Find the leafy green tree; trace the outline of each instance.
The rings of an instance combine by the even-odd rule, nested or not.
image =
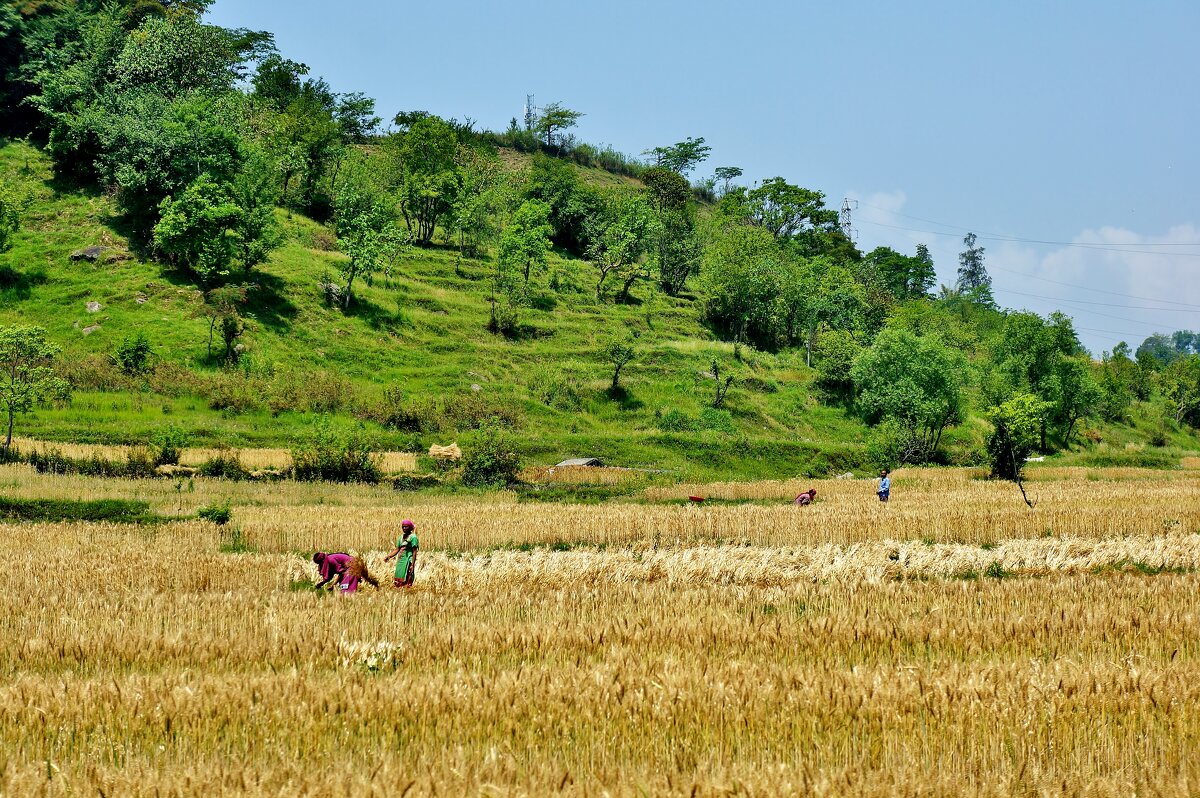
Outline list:
[[[863,258],[863,267],[876,273],[882,284],[892,296],[901,301],[916,299],[927,295],[936,278],[932,260],[927,248],[923,244],[918,246],[916,256],[908,257],[888,247],[878,247]]]
[[[1082,357],[1061,357],[1056,364],[1049,391],[1054,404],[1053,419],[1062,438],[1063,445],[1069,447],[1077,423],[1095,413],[1099,408],[1102,397],[1101,389],[1092,375],[1090,360]]]
[[[460,257],[476,255],[500,233],[497,222],[512,204],[515,196],[515,189],[500,161],[495,155],[475,148],[460,146],[458,159],[462,183],[455,200],[449,220],[449,228],[458,238]]]
[[[219,184],[207,174],[202,174],[176,198],[166,198],[161,205],[161,217],[154,229],[154,245],[175,265],[193,273],[202,285],[209,285],[227,276],[234,255],[235,229],[242,220],[243,214],[226,187]]]
[[[694,212],[691,207],[691,188],[679,173],[659,166],[644,171],[641,179],[647,190],[647,196],[658,220],[657,233],[651,247],[658,269],[659,283],[668,295],[676,296],[685,288],[687,281],[699,268],[702,246],[697,234]]]
[[[621,391],[619,383],[620,375],[623,369],[637,357],[634,337],[613,338],[603,346],[602,353],[604,358],[613,368],[610,389],[610,393],[615,394]]]
[[[793,307],[799,308],[805,331],[804,343],[806,352],[806,364],[812,366],[813,349],[822,330],[858,331],[863,329],[867,307],[862,286],[854,280],[848,269],[821,259],[813,259],[810,263],[811,279],[806,283],[800,280],[796,283],[805,294],[795,299]],[[784,293],[789,298],[795,296],[790,282]]]
[[[764,227],[777,239],[790,238],[809,231],[829,231],[837,228],[838,212],[824,207],[824,195],[820,192],[799,187],[788,183],[781,177],[773,177],[748,192],[740,189],[730,192],[722,202],[741,204],[752,223]]]
[[[0,457],[7,458],[11,447],[15,420],[18,415],[29,412],[39,403],[68,396],[70,392],[68,384],[53,373],[52,364],[61,351],[60,347],[47,340],[45,330],[39,327],[20,326],[16,327],[0,327],[0,405],[7,417],[7,433]]]
[[[662,147],[656,147],[643,153],[651,158],[656,166],[667,169],[685,177],[701,163],[707,159],[711,150],[703,137],[695,138],[690,137],[673,145]]]
[[[991,289],[991,279],[984,264],[984,248],[977,245],[977,236],[973,233],[968,233],[964,238],[963,242],[966,248],[959,256],[958,278],[956,286],[957,290],[973,302],[990,307],[995,305]]]
[[[407,132],[394,135],[389,143],[392,152],[393,172],[393,183],[400,201],[400,209],[414,243],[425,247],[431,242],[439,222],[451,214],[463,180],[457,162],[459,143],[454,129],[445,121],[433,115],[415,120]]]
[[[212,359],[212,344],[215,331],[219,327],[225,329],[225,319],[232,319],[236,323],[240,320],[241,308],[246,304],[248,296],[248,287],[244,285],[224,285],[210,290],[203,294],[202,301],[192,309],[191,317],[204,319],[208,325],[207,348],[207,358]]]
[[[1173,416],[1176,422],[1185,422],[1195,427],[1200,427],[1200,355],[1188,354],[1176,358],[1159,373],[1159,384],[1163,395],[1171,407]]]
[[[396,225],[391,204],[382,196],[372,193],[366,186],[348,180],[339,192],[335,205],[334,225],[337,235],[339,248],[347,257],[338,266],[345,283],[345,289],[342,293],[344,308],[348,309],[352,300],[353,284],[359,276],[369,281],[374,274],[395,258],[405,243],[405,238]]]
[[[588,243],[588,220],[602,212],[603,200],[598,191],[580,181],[574,168],[563,160],[551,157],[539,152],[534,154],[528,174],[525,189],[525,198],[541,200],[552,208],[550,222],[554,229],[553,241],[556,245],[579,256],[586,256]]]
[[[521,468],[521,458],[514,439],[498,420],[492,419],[483,423],[468,439],[464,448],[462,482],[469,486],[482,487],[510,485],[518,481]]]
[[[1160,333],[1156,333],[1146,338],[1137,348],[1136,355],[1138,362],[1146,364],[1153,370],[1157,371],[1171,364],[1180,354],[1175,348],[1169,336]]]
[[[13,191],[4,184],[0,182],[0,253],[7,251],[11,245],[12,237],[20,227],[20,205]]]
[[[544,138],[547,147],[553,147],[555,132],[561,137],[561,131],[569,129],[576,126],[578,122],[585,114],[565,107],[559,102],[553,102],[542,108],[535,123],[534,130]]]
[[[964,418],[965,404],[963,393],[966,362],[964,357],[935,339],[918,337],[908,332],[885,329],[876,338],[873,344],[855,360],[851,375],[859,391],[859,402],[868,423],[876,424],[885,419],[894,419],[903,426],[916,444],[914,458],[929,459],[935,456],[945,429],[958,423]]]
[[[854,389],[852,371],[855,359],[862,353],[863,349],[852,330],[831,330],[822,336],[814,351],[814,362],[818,375],[818,384],[829,396],[840,399],[850,398]]]
[[[732,337],[736,343],[748,342],[763,348],[774,348],[779,337],[780,323],[780,298],[785,282],[783,278],[783,256],[770,233],[764,229],[715,219],[708,223],[701,270],[701,282],[705,299],[704,316],[715,329]]]
[[[650,275],[644,256],[657,231],[657,223],[647,202],[640,196],[622,191],[611,191],[605,196],[602,212],[588,221],[589,244],[588,255],[600,275],[595,289],[597,298],[602,298],[604,284],[611,275],[622,282],[621,297],[628,298],[633,283]]]
[[[262,155],[246,158],[230,189],[230,195],[241,211],[232,227],[234,258],[241,263],[244,278],[249,278],[254,268],[266,261],[272,251],[282,244],[283,236],[275,217],[275,204],[278,197],[274,175],[267,160]]]
[[[539,200],[526,200],[514,213],[503,233],[498,254],[500,263],[505,267],[515,269],[522,274],[524,287],[527,291],[532,271],[535,267],[540,269],[545,267],[551,247],[550,236],[554,229],[549,225],[550,207]]]
[[[1037,447],[1040,433],[1046,417],[1052,410],[1051,404],[1027,393],[1018,395],[990,409],[986,415],[994,427],[988,439],[987,448],[993,477],[1012,481],[1017,484],[1026,503],[1032,507],[1023,487],[1023,469],[1028,458]]]
[[[744,174],[743,169],[739,167],[717,167],[714,171],[714,175],[715,179],[722,182],[722,186],[721,191],[722,195],[726,194],[731,190],[732,182]]]

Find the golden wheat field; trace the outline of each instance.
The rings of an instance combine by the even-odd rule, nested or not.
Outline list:
[[[588,505],[528,503],[510,494],[414,495],[377,488],[303,484],[143,481],[40,476],[23,466],[0,466],[0,493],[9,498],[121,498],[146,500],[157,514],[184,516],[211,502],[230,501],[234,517],[224,529],[196,519],[152,525],[29,523],[4,525],[9,588],[0,599],[0,795],[393,795],[580,796],[857,795],[1188,796],[1200,791],[1200,472],[1045,468],[1031,473],[1029,510],[1012,485],[988,482],[965,470],[905,470],[894,474],[892,503],[880,507],[869,480],[655,486],[625,501]],[[312,592],[312,550],[347,550],[364,555],[376,577],[391,577],[384,559],[403,517],[415,519],[422,545],[415,588],[404,593],[368,587],[349,597]],[[810,485],[818,490],[817,504],[803,509],[786,503]]]

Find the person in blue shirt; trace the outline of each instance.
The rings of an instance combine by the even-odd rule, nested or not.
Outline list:
[[[881,477],[877,493],[881,502],[885,503],[889,501],[890,487],[889,473],[886,469],[881,472]]]

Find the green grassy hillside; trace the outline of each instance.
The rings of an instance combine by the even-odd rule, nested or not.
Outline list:
[[[547,464],[569,456],[599,456],[620,465],[680,470],[696,476],[785,476],[861,465],[865,429],[850,413],[818,404],[799,356],[742,351],[742,359],[703,327],[694,300],[666,298],[656,291],[642,304],[597,303],[591,265],[555,253],[541,282],[558,285],[538,308],[523,311],[520,334],[511,339],[489,333],[490,258],[461,260],[453,249],[410,250],[390,273],[362,286],[349,314],[328,306],[318,285],[338,268],[331,232],[307,219],[279,212],[288,240],[255,275],[241,365],[225,372],[207,355],[207,321],[192,316],[199,297],[190,279],[131,251],[110,198],[54,184],[48,159],[27,145],[12,142],[0,149],[0,176],[30,199],[0,281],[0,323],[35,323],[63,347],[73,381],[82,386],[69,406],[39,411],[21,422],[20,434],[56,440],[135,443],[166,422],[188,429],[197,444],[284,445],[321,409],[334,409],[345,423],[366,423],[384,446],[419,446],[450,441],[467,432],[474,419],[495,409],[511,418],[530,462]],[[140,331],[148,337],[161,366],[149,379],[125,380],[105,363],[119,342]],[[627,394],[615,400],[605,391],[612,374],[601,353],[603,342],[628,331],[638,334],[638,357],[621,375]],[[438,417],[400,430],[378,423],[398,388],[404,403]],[[715,384],[707,372],[714,358],[739,375],[723,413],[706,412]],[[94,244],[106,248],[97,263],[70,259],[74,251]],[[672,411],[680,431],[663,432],[658,416]]]

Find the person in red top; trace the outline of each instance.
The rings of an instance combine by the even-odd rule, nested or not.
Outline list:
[[[313,561],[317,566],[322,579],[315,587],[319,590],[336,578],[335,588],[344,594],[355,593],[361,580],[378,588],[378,582],[370,575],[362,558],[343,553],[331,553],[317,552],[313,557]]]
[[[794,501],[795,505],[803,506],[811,504],[814,501],[817,490],[814,488],[799,494]]]

